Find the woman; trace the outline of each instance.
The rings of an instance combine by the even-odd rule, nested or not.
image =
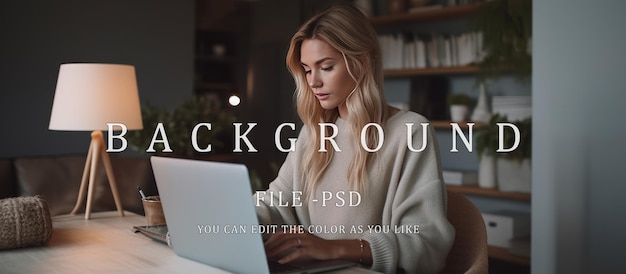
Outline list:
[[[301,26],[292,39],[286,60],[287,66],[296,83],[297,112],[304,124],[295,147],[288,155],[276,178],[257,207],[257,214],[262,224],[301,224],[301,230],[286,229],[272,235],[265,243],[267,255],[281,263],[304,259],[337,259],[350,260],[383,272],[431,273],[441,269],[454,238],[454,230],[447,220],[445,189],[442,182],[438,148],[432,131],[429,127],[425,135],[420,124],[429,122],[416,113],[396,109],[387,105],[383,93],[383,76],[380,49],[376,34],[363,14],[351,5],[336,5],[316,15]],[[282,195],[267,195],[268,191]]]

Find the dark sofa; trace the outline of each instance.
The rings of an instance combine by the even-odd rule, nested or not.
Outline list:
[[[39,195],[48,202],[51,216],[70,213],[76,202],[86,159],[86,156],[68,155],[62,156],[29,157],[5,159],[0,159],[0,199],[10,197]],[[157,195],[157,189],[148,157],[137,157],[110,155],[113,170],[124,209],[133,212],[143,215],[143,208],[140,197],[137,191],[137,186],[141,187],[147,195]],[[92,207],[92,212],[114,210],[116,209],[112,194],[105,173],[102,163],[97,174]],[[79,211],[84,213],[85,207],[85,201]]]

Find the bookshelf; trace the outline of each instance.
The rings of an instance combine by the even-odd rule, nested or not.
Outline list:
[[[479,73],[480,69],[479,65],[469,65],[467,66],[438,67],[434,68],[408,69],[388,69],[384,70],[384,76],[387,78],[408,77],[415,76],[442,75],[463,75]],[[512,67],[503,67],[499,70],[504,71],[510,71]]]
[[[493,246],[488,246],[488,253],[491,258],[500,260],[504,261],[513,262],[524,265],[530,265],[530,258],[511,254],[506,248],[504,248]]]
[[[471,15],[477,12],[482,5],[482,3],[473,3],[475,4],[470,4],[448,7],[444,7],[426,11],[407,13],[395,15],[375,16],[370,18],[370,23],[376,27],[377,26],[410,23],[425,22],[450,19]]]
[[[454,122],[447,120],[438,120],[434,121],[429,122],[433,128],[438,129],[450,129],[452,128],[451,123],[457,123],[461,129],[468,129],[468,125],[466,124],[469,122]],[[474,129],[482,127],[481,123],[479,123],[475,122],[473,127]]]
[[[447,185],[446,187],[448,190],[464,194],[476,195],[481,196],[496,198],[523,201],[530,202],[531,198],[531,194],[527,193],[513,192],[502,192],[495,189],[483,188],[476,186],[463,186]]]
[[[370,22],[378,32],[383,34],[395,30],[403,31],[413,28],[414,25],[427,26],[432,25],[435,29],[439,25],[445,25],[448,21],[459,20],[471,20],[470,17],[478,13],[484,3],[475,3],[456,6],[444,7],[417,12],[392,15],[376,16],[370,18]],[[384,69],[385,79],[401,80],[410,79],[412,86],[414,82],[420,86],[415,89],[411,86],[409,97],[423,98],[413,92],[424,92],[424,90],[432,90],[431,94],[440,94],[439,86],[433,84],[427,79],[441,79],[462,78],[479,74],[482,70],[477,62],[471,62],[467,65],[455,66],[442,66],[422,68],[396,69]],[[531,200],[531,193],[503,192],[496,189],[481,188],[477,186],[456,186],[446,185],[448,190],[467,195],[484,197],[496,200],[495,203],[520,203],[529,204]],[[519,266],[530,267],[530,258],[511,254],[506,248],[489,246],[488,251],[490,259],[505,262],[504,273],[513,273],[507,271],[515,269]],[[449,120],[442,120],[434,119],[430,121],[432,127],[437,130],[450,131],[452,127]],[[468,129],[467,122],[459,122],[459,126],[464,130]],[[481,124],[475,122],[474,129],[480,128]],[[512,69],[504,66],[501,71],[509,71]]]
[[[207,96],[213,96],[219,99],[222,104],[226,104],[227,98],[231,95],[240,93],[237,83],[238,59],[238,32],[209,29],[202,29],[198,28],[196,31],[196,42],[194,66],[195,71],[194,80],[194,89],[196,95]]]
[[[235,89],[236,87],[237,86],[233,83],[223,82],[224,83],[212,82],[197,82],[196,84],[196,88],[200,89],[215,90],[223,90],[230,91]]]
[[[477,186],[464,186],[446,185],[447,190],[467,195],[474,195],[492,198],[526,202],[530,202],[531,198],[531,193],[507,192],[502,192],[495,189],[482,188]],[[499,260],[508,263],[512,263],[525,266],[530,266],[530,258],[528,257],[511,254],[508,249],[495,246],[488,246],[488,254],[489,258]]]
[[[370,22],[375,28],[382,27],[395,27],[408,24],[423,23],[456,19],[467,17],[473,15],[478,12],[483,3],[471,3],[462,5],[436,8],[418,12],[408,12],[399,14],[378,16],[370,17]],[[471,74],[479,73],[480,69],[479,65],[475,63],[471,63],[468,65],[454,66],[442,66],[436,65],[432,67],[422,68],[397,69],[393,68],[385,69],[384,74],[385,78],[398,77],[425,76],[440,75]]]
[[[430,68],[416,69],[388,69],[384,71],[384,77],[405,77],[425,75],[430,75],[453,74],[470,74],[479,72],[479,67],[474,65],[469,66],[465,66],[443,67]]]

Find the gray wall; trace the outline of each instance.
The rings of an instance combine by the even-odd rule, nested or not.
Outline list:
[[[276,129],[281,123],[290,122],[299,123],[294,103],[295,84],[286,67],[285,60],[291,38],[301,24],[315,12],[338,0],[273,0],[250,2],[250,35],[247,49],[249,56],[248,62],[246,99],[240,110],[243,114],[243,123],[254,122],[259,123],[248,136],[259,153],[249,153],[243,152],[239,158],[258,174],[263,184],[267,184],[276,177],[270,166],[272,163],[280,166],[287,154],[277,150],[274,141],[274,134]],[[283,130],[283,140],[296,137],[301,125],[296,125],[296,132],[292,132],[288,129]],[[246,150],[245,145],[242,149]]]
[[[533,14],[533,120],[532,273],[626,273],[626,261],[622,257],[626,239],[625,199],[626,187],[624,172],[626,150],[623,145],[626,135],[624,120],[626,116],[626,76],[625,65],[626,33],[623,28],[626,23],[626,2],[619,0],[591,1],[552,0],[548,1],[534,1]]]
[[[86,153],[90,138],[88,133],[49,131],[48,126],[59,67],[61,63],[81,62],[124,63],[136,66],[140,99],[161,106],[172,106],[193,95],[193,52],[195,8],[193,0],[178,1],[160,0],[105,1],[87,0],[63,0],[55,1],[13,0],[0,3],[0,157]]]

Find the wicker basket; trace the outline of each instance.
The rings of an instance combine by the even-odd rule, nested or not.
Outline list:
[[[52,235],[52,223],[47,202],[39,197],[18,197],[14,198],[0,199],[0,249],[10,249],[46,244]]]

